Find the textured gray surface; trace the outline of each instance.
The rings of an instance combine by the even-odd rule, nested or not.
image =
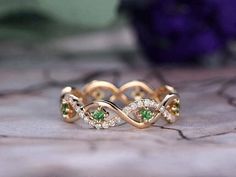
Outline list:
[[[68,63],[63,60],[40,61],[28,61],[19,65],[9,63],[1,66],[0,75],[0,177],[72,177],[76,176],[91,177],[119,177],[124,176],[149,177],[156,176],[194,176],[235,176],[236,172],[236,94],[236,68],[230,68],[209,70],[199,69],[177,69],[157,68],[152,71],[146,68],[141,68],[132,69],[119,61],[83,62],[71,59]],[[154,87],[163,83],[167,83],[176,87],[180,94],[182,103],[182,113],[181,118],[176,124],[166,125],[159,123],[151,128],[142,130],[126,125],[105,130],[83,129],[78,125],[65,123],[60,120],[58,109],[58,101],[61,88],[67,85],[80,86],[93,79],[111,81],[119,86],[128,80],[139,79],[144,80]]]

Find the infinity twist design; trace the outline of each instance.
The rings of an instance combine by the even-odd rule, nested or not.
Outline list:
[[[144,82],[136,81],[132,81],[123,85],[119,88],[111,83],[104,81],[93,81],[85,85],[81,90],[70,87],[66,87],[62,90],[61,97],[61,113],[64,121],[69,122],[74,122],[81,118],[82,119],[91,126],[98,129],[112,127],[118,125],[123,121],[124,121],[138,128],[145,128],[149,127],[162,117],[169,123],[173,123],[179,118],[179,96],[174,88],[167,85],[154,90],[148,86]],[[117,105],[125,105],[122,109]]]

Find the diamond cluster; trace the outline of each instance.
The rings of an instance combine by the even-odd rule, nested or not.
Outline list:
[[[138,110],[136,109],[141,109],[142,112],[140,113],[143,113],[147,114],[147,112],[143,112],[142,108],[147,107],[147,108],[151,108],[155,110],[158,109],[159,105],[156,101],[149,99],[141,99],[136,101],[135,101],[131,103],[125,107],[124,107],[122,111],[127,115],[128,115],[132,112]],[[159,111],[163,116],[169,123],[172,123],[176,121],[176,117],[171,114],[168,110],[166,110],[164,106],[161,106],[159,109]]]
[[[168,112],[170,111],[165,110],[162,114],[163,116],[166,120],[167,121],[170,123],[174,123],[176,120],[176,116],[175,116],[170,113]]]
[[[121,120],[119,117],[115,117],[109,118],[110,117],[105,117],[104,112],[99,110],[95,110],[94,112],[89,113],[84,111],[83,107],[85,106],[77,99],[72,95],[65,95],[64,100],[70,104],[77,113],[81,119],[83,119],[85,123],[89,124],[92,127],[99,129],[104,128],[104,129],[115,126],[122,121]]]
[[[126,114],[128,115],[133,111],[138,110],[136,109],[146,107],[156,109],[158,108],[158,103],[156,101],[148,99],[141,99],[136,101],[135,101],[129,104],[128,106],[124,107],[122,111]]]

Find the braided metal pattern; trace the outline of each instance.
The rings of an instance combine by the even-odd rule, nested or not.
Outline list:
[[[164,86],[154,90],[143,82],[137,81],[132,81],[125,84],[118,88],[111,83],[104,81],[92,81],[83,87],[81,90],[70,87],[66,87],[62,90],[61,97],[61,112],[63,119],[67,122],[74,122],[81,118],[90,125],[98,129],[102,128],[106,128],[118,125],[122,120],[138,128],[145,128],[149,127],[162,117],[169,123],[173,123],[179,118],[179,96],[175,89],[169,86]],[[121,102],[125,107],[121,108],[116,103]]]

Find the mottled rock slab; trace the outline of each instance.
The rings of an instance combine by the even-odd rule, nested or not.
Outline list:
[[[96,66],[95,61],[87,62],[76,60],[66,61],[61,59],[38,65],[29,65],[20,67],[14,64],[0,69],[0,165],[0,177],[72,177],[76,176],[91,177],[114,177],[133,176],[138,177],[175,176],[197,177],[202,176],[235,176],[236,171],[236,68],[229,68],[209,70],[205,69],[179,69],[157,68],[150,71],[148,68],[138,68],[132,69],[124,63],[117,61],[102,61]],[[107,80],[120,85],[127,81],[137,79],[144,80],[154,87],[163,83],[167,83],[176,87],[180,94],[182,103],[182,113],[181,118],[176,124],[170,125],[158,124],[149,129],[139,130],[128,125],[118,127],[105,130],[84,129],[79,125],[61,122],[58,110],[60,89],[66,85],[81,86],[86,82],[95,79]]]

